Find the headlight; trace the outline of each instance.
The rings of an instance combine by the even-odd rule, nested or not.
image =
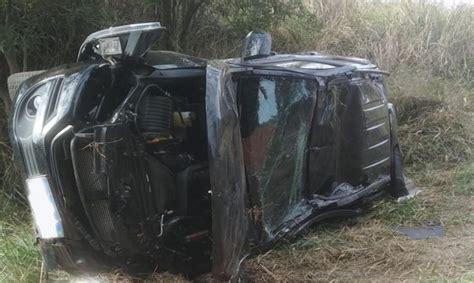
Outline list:
[[[33,91],[28,93],[18,106],[18,107],[15,111],[17,112],[15,126],[16,124],[15,132],[18,137],[24,139],[29,139],[33,136],[35,131],[39,132],[37,135],[42,131],[46,112],[47,104],[49,97],[54,85],[54,81],[51,80],[36,87]]]
[[[34,117],[37,113],[38,109],[39,109],[42,103],[42,99],[43,99],[42,95],[36,95],[29,98],[26,105],[26,114],[31,117]]]
[[[37,228],[40,238],[47,239],[64,237],[64,233],[61,219],[56,204],[52,195],[48,180],[45,176],[41,176],[37,177],[26,179],[28,201],[32,210],[33,218]]]

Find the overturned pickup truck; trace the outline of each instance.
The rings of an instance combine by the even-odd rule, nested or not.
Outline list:
[[[292,237],[316,222],[333,217],[354,215],[358,207],[387,192],[396,198],[407,194],[403,177],[394,108],[387,100],[383,82],[384,72],[364,59],[323,55],[318,53],[277,54],[271,50],[271,38],[267,33],[251,32],[245,40],[240,58],[207,61],[168,51],[149,52],[150,48],[159,38],[164,29],[158,22],[111,28],[91,34],[79,49],[78,62],[43,72],[24,81],[16,93],[11,121],[10,133],[16,156],[24,172],[26,190],[44,260],[49,268],[58,267],[72,273],[98,271],[119,268],[132,273],[147,273],[157,269],[183,273],[189,276],[210,272],[215,280],[229,280],[237,278],[242,260],[262,251],[284,237]]]

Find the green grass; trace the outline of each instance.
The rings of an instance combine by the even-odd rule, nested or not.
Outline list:
[[[373,217],[380,219],[389,224],[403,224],[414,223],[418,222],[423,219],[427,219],[425,213],[422,213],[422,207],[417,198],[413,198],[401,203],[397,203],[392,200],[384,200],[380,202],[374,204],[370,209],[368,216]]]
[[[30,213],[28,207],[17,199],[13,198],[3,191],[0,195],[0,282],[37,282],[40,274],[40,267],[41,263],[39,249],[35,244],[35,240],[30,218]]]
[[[473,162],[468,165],[462,168],[458,171],[456,175],[457,183],[455,187],[455,192],[464,195],[474,195],[474,162]]]

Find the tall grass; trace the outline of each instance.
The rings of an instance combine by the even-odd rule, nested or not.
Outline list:
[[[39,276],[39,270],[41,262],[38,249],[35,245],[34,235],[31,223],[29,210],[25,204],[21,203],[10,194],[1,191],[0,196],[0,282],[35,282]]]
[[[301,17],[289,21],[277,29],[277,38],[282,48],[291,51],[303,48],[344,55],[353,55],[369,58],[382,68],[392,72],[397,70],[401,66],[430,70],[435,74],[456,79],[472,80],[474,65],[474,31],[473,27],[474,19],[474,5],[464,5],[449,9],[435,4],[431,1],[395,1],[389,2],[336,0],[332,1],[318,0],[305,0],[311,12],[305,17],[307,21],[306,25],[301,25]]]

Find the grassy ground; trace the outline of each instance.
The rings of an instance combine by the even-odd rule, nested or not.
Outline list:
[[[32,226],[31,225],[29,209],[22,203],[3,192],[0,197],[0,282],[11,281],[17,281],[26,282],[37,281],[39,277],[41,261],[38,249],[34,244],[35,242]]]

